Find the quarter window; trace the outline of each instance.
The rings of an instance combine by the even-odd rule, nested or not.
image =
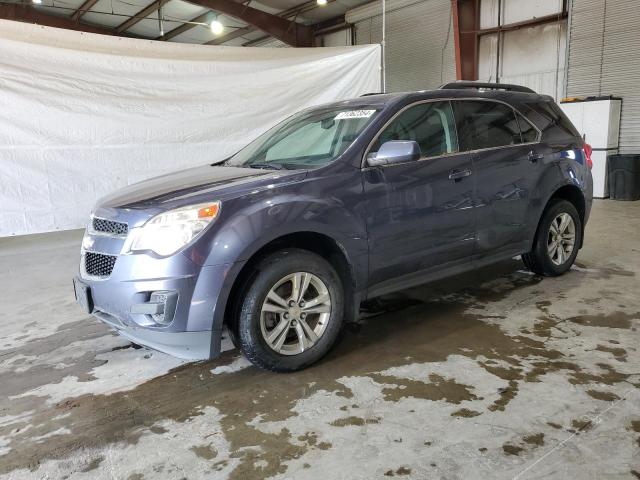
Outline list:
[[[455,101],[454,105],[457,123],[460,146],[461,150],[474,150],[513,145],[522,143],[522,139],[519,126],[513,109],[503,104],[489,101]]]
[[[372,147],[371,152],[377,152],[383,143],[394,140],[416,141],[420,147],[422,157],[430,157],[437,156],[458,151],[458,144],[453,113],[450,102],[427,102],[409,108],[397,116],[382,132]]]
[[[539,133],[535,127],[521,115],[517,114],[518,123],[520,127],[522,138],[523,143],[528,143],[535,142],[539,140]]]

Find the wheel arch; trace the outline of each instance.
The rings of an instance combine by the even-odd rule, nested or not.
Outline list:
[[[532,247],[538,234],[541,220],[552,202],[557,199],[562,199],[570,202],[576,209],[580,216],[582,233],[579,248],[582,248],[584,240],[584,234],[586,210],[586,202],[584,194],[580,188],[573,184],[565,184],[554,190],[547,200],[542,210],[539,215],[535,231],[530,243],[531,248]]]
[[[347,320],[351,312],[350,306],[353,302],[348,299],[356,298],[356,292],[358,288],[357,266],[340,243],[328,235],[313,231],[301,231],[282,235],[267,242],[251,254],[235,277],[228,295],[224,304],[224,311],[221,322],[229,328],[233,328],[243,293],[257,273],[256,266],[269,255],[277,251],[289,248],[294,248],[309,251],[322,257],[329,262],[339,275],[345,290],[345,312]]]

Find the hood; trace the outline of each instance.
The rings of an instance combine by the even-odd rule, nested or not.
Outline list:
[[[278,171],[258,169],[206,165],[164,175],[133,184],[118,190],[102,198],[98,203],[97,207],[103,209],[143,209],[164,210],[209,200],[220,199],[234,192],[243,191],[247,188],[257,188],[256,182],[268,184],[277,183],[279,179],[307,173],[300,170],[286,170]]]

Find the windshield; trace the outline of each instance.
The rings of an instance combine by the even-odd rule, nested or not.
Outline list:
[[[301,112],[284,121],[259,137],[227,161],[226,165],[243,167],[284,169],[301,169],[316,168],[330,163],[343,153],[373,119],[378,111],[370,107],[364,109],[348,108],[325,109]]]

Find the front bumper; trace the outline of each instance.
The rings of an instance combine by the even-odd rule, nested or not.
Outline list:
[[[184,332],[171,332],[155,330],[132,325],[124,326],[117,318],[98,310],[94,310],[93,315],[116,330],[119,334],[137,344],[145,346],[173,356],[178,358],[190,360],[205,360],[212,357],[212,331]]]
[[[85,273],[82,265],[76,281],[88,288],[91,302],[81,302],[76,288],[76,295],[87,311],[133,342],[181,358],[192,360],[210,359],[218,355],[220,348],[221,322],[214,322],[214,318],[220,318],[224,311],[225,296],[220,293],[228,291],[225,281],[233,264],[212,266],[199,266],[180,253],[166,258],[155,258],[146,254],[119,254],[111,274],[104,278],[93,277]],[[153,292],[168,292],[167,298],[173,298],[171,322],[161,325],[153,314],[154,306]]]

